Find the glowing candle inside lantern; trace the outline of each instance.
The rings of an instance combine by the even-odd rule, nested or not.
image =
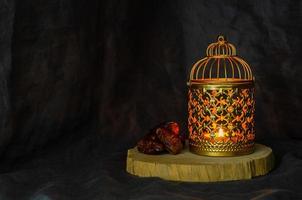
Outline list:
[[[224,132],[222,128],[219,128],[218,135],[218,137],[224,137]]]

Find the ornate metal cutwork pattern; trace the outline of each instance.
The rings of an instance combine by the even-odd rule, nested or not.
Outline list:
[[[188,125],[190,137],[190,145],[196,146],[200,145],[204,151],[235,151],[233,152],[243,151],[247,144],[253,143],[255,137],[254,130],[254,89],[250,88],[208,89],[202,88],[204,89],[190,89],[189,92],[188,110],[189,112]]]

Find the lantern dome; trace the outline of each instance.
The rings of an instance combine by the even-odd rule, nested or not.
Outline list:
[[[217,42],[210,44],[206,50],[206,57],[196,62],[193,66],[190,75],[190,79],[188,84],[196,82],[205,82],[203,81],[209,82],[216,81],[226,82],[249,81],[253,81],[254,77],[250,67],[244,60],[237,56],[236,49],[234,45],[226,41],[223,36],[218,36]]]

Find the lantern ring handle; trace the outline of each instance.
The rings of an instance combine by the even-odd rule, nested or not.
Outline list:
[[[225,41],[224,36],[220,35],[220,37],[219,35],[217,40],[222,43],[226,42]]]

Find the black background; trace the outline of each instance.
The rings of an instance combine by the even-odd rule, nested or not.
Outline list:
[[[109,0],[105,1],[55,0],[50,1],[28,0],[1,0],[0,5],[0,168],[0,199],[159,199],[163,198],[186,199],[248,199],[254,197],[260,199],[280,199],[301,198],[302,162],[301,130],[302,112],[301,96],[302,78],[301,54],[302,46],[302,8],[301,1],[273,1],[255,0],[251,1],[159,0],[140,1],[136,0]],[[191,66],[205,55],[205,50],[209,43],[214,42],[220,33],[237,47],[237,53],[250,64],[256,78],[256,113],[257,141],[273,147],[277,161],[277,167],[270,175],[249,181],[209,184],[198,184],[167,182],[154,178],[141,180],[125,173],[126,150],[131,147],[153,126],[163,121],[172,120],[182,123],[182,131],[186,133],[187,107],[187,79]]]

